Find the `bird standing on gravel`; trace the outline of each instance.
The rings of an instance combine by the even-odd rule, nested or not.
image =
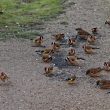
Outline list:
[[[54,74],[52,74],[53,72],[53,66],[49,66],[51,67],[45,67],[44,69],[45,73],[43,73],[47,76],[50,76]]]
[[[83,49],[86,54],[93,54],[94,53],[94,49],[98,49],[100,48],[90,46],[90,45],[85,44],[85,45],[82,46]]]
[[[110,80],[98,80],[96,83],[100,88],[101,89],[110,89]]]
[[[60,41],[63,40],[64,36],[65,37],[64,33],[57,33],[59,34],[53,35],[56,41]]]
[[[86,71],[86,75],[88,75],[92,77],[99,77],[100,75],[100,73],[103,69],[100,67],[96,67],[98,68],[91,68]]]
[[[10,78],[5,74],[7,73],[1,72],[0,75],[0,80],[4,82]]]
[[[104,70],[106,71],[110,71],[110,62],[104,62]]]

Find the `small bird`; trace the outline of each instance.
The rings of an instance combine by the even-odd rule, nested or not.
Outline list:
[[[110,25],[110,20],[108,20],[104,23]]]
[[[4,82],[10,78],[5,74],[7,73],[1,72],[0,75],[0,80]]]
[[[96,40],[96,37],[94,36],[88,36],[87,41],[89,44],[94,44]]]
[[[100,48],[90,46],[90,45],[85,44],[85,45],[82,46],[82,47],[84,50],[86,54],[93,54],[94,53],[94,49],[98,49]]]
[[[85,30],[84,30],[81,28],[76,28],[77,34],[77,36],[78,34],[80,38],[86,40],[87,40],[88,36],[91,36],[91,34]]]
[[[42,60],[47,63],[51,62],[52,60],[52,56],[48,54],[43,54],[42,56]]]
[[[88,75],[92,77],[99,77],[100,75],[100,73],[103,69],[100,67],[96,67],[98,68],[91,68],[86,71],[86,75]]]
[[[97,34],[98,32],[98,28],[96,27],[91,29],[93,34]]]
[[[60,47],[61,47],[59,43],[53,42],[51,44],[52,46],[54,51],[59,51]]]
[[[101,87],[99,88],[101,89],[110,89],[110,80],[99,80],[96,82],[97,86]]]
[[[75,56],[76,54],[75,49],[71,48],[68,53],[68,56]]]
[[[65,80],[69,83],[67,84],[70,84],[71,85],[75,83],[76,79],[76,78],[75,74],[74,76],[72,76]]]
[[[39,38],[34,39],[30,39],[33,40],[34,45],[32,46],[34,47],[38,47],[42,46],[43,40],[43,36],[39,36]]]
[[[69,46],[74,46],[78,43],[77,42],[76,38],[69,38],[68,41]]]
[[[110,62],[104,62],[104,70],[106,71],[110,71]]]
[[[47,76],[52,76],[53,74],[53,66],[49,66],[51,67],[45,67],[44,69],[45,73],[43,73]]]
[[[63,40],[64,36],[65,38],[65,34],[63,33],[59,33],[55,35],[52,36],[54,36],[56,41],[59,41]]]

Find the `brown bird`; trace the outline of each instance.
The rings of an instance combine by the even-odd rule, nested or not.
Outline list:
[[[52,60],[52,56],[48,54],[43,54],[42,56],[42,60],[47,63],[51,62]]]
[[[56,41],[60,41],[65,37],[64,33],[60,33],[58,34],[52,36],[54,36]]]
[[[42,52],[42,54],[50,54],[50,55],[54,53],[54,51],[53,47],[47,47],[49,48],[45,48]]]
[[[84,30],[81,28],[76,28],[77,34],[77,36],[78,34],[80,38],[86,40],[87,40],[88,36],[91,36],[91,34],[85,30]]]
[[[4,82],[10,78],[5,74],[7,73],[1,72],[0,75],[0,80]]]
[[[53,66],[49,66],[51,67],[45,67],[44,69],[45,73],[43,73],[47,76],[50,76],[54,74],[52,74],[53,72]]]
[[[89,44],[94,44],[96,40],[96,37],[94,36],[88,36],[87,41]]]
[[[104,70],[106,71],[110,71],[110,62],[104,62]]]
[[[74,46],[78,43],[77,42],[76,38],[69,38],[68,41],[69,46]]]
[[[93,34],[97,34],[98,32],[98,28],[96,27],[91,29]]]
[[[104,23],[110,25],[110,20],[108,20]]]
[[[76,79],[76,78],[75,74],[74,76],[72,76],[65,80],[69,83],[67,84],[70,84],[71,85],[75,83]]]
[[[59,51],[60,47],[61,47],[59,43],[53,42],[51,44],[54,51]]]
[[[74,56],[69,56],[65,59],[68,63],[69,64],[74,66],[78,66],[79,64],[78,59]]]
[[[100,73],[103,69],[100,67],[96,67],[98,68],[91,68],[86,71],[86,75],[88,75],[92,77],[96,77],[100,76]]]
[[[82,46],[82,47],[84,50],[86,54],[93,54],[94,53],[94,49],[98,49],[100,48],[90,46],[90,45],[85,44],[85,45]]]
[[[71,48],[68,53],[68,56],[75,56],[76,54],[75,49]]]
[[[30,39],[33,40],[34,45],[32,45],[38,47],[42,46],[43,40],[43,36],[39,36],[39,38],[34,39]]]
[[[110,89],[110,80],[98,80],[96,83],[100,88],[101,89]]]

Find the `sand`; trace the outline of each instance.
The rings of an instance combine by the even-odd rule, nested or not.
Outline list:
[[[110,60],[110,26],[105,25],[104,23],[109,14],[108,2],[101,0],[74,0],[76,4],[71,6],[66,9],[66,13],[61,15],[54,20],[46,23],[45,24],[44,36],[46,40],[44,45],[49,45],[53,39],[51,39],[51,35],[60,32],[67,34],[65,35],[76,34],[75,28],[80,27],[86,29],[90,32],[92,27],[98,27],[100,36],[98,36],[96,46],[100,47],[96,54],[92,55],[85,55],[81,48],[82,42],[76,50],[78,54],[86,59],[82,64],[81,68],[75,67],[66,67],[60,70],[69,74],[74,74],[78,77],[75,85],[71,86],[69,85],[59,77],[50,78],[43,75],[43,67],[48,64],[41,63],[40,56],[35,53],[36,47],[31,47],[31,43],[29,40],[17,39],[12,39],[5,41],[7,42],[0,41],[0,69],[4,70],[10,78],[6,83],[0,82],[0,110],[110,110],[110,94],[106,94],[109,90],[101,90],[97,87],[95,83],[96,79],[91,78],[85,75],[85,71],[89,68],[99,66],[103,66],[103,62]],[[110,79],[110,74],[105,72],[104,71],[102,78],[106,79]],[[64,21],[68,22],[68,25],[61,25],[59,22]],[[69,47],[63,47],[62,50],[65,54],[68,48]],[[71,2],[72,0],[68,1]]]

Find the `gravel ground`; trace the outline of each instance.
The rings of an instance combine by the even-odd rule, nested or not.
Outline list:
[[[66,9],[66,13],[61,15],[55,20],[45,23],[45,39],[47,39],[44,44],[49,45],[53,39],[50,39],[51,35],[52,34],[60,32],[64,32],[67,36],[67,33],[72,34],[76,34],[74,28],[81,27],[90,31],[92,27],[98,27],[100,36],[98,36],[96,46],[100,47],[96,54],[87,56],[80,47],[76,47],[77,53],[82,56],[86,59],[82,64],[81,68],[75,67],[70,67],[64,68],[61,70],[67,74],[74,74],[78,76],[76,84],[72,86],[68,85],[65,81],[61,81],[62,77],[66,77],[67,75],[58,77],[50,78],[43,76],[43,68],[46,64],[40,63],[39,57],[35,52],[36,48],[31,47],[31,43],[29,40],[17,39],[11,39],[5,42],[0,41],[0,69],[6,72],[10,78],[8,82],[4,83],[0,81],[0,110],[110,110],[110,94],[106,93],[110,90],[100,90],[95,84],[95,79],[90,78],[84,74],[86,70],[91,67],[102,66],[104,61],[110,60],[110,37],[109,39],[110,33],[110,27],[105,25],[104,23],[109,14],[109,5],[107,1],[99,0],[73,0],[76,4],[71,6]],[[104,73],[105,74],[102,78],[110,79],[110,74]],[[62,48],[63,55],[65,55],[67,47]],[[63,21],[68,22],[68,25],[63,25],[59,24]],[[84,43],[82,42],[80,46]],[[62,53],[59,56],[61,57]],[[71,0],[67,2],[71,2]]]

